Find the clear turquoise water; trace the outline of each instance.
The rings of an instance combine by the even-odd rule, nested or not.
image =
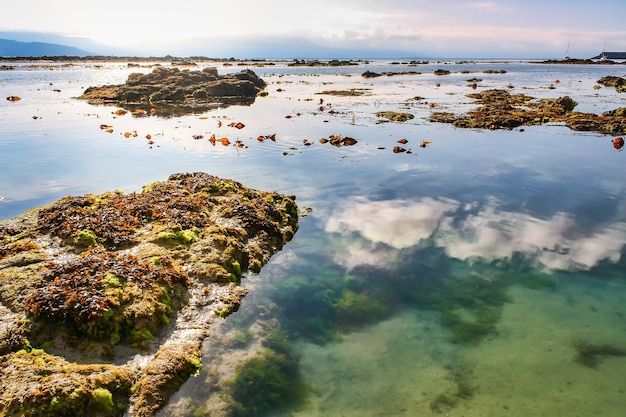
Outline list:
[[[237,313],[229,317],[208,346],[204,373],[186,383],[162,415],[204,415],[210,411],[216,388],[211,386],[211,350],[236,329],[258,328],[259,320],[275,319],[297,362],[299,375],[308,387],[307,403],[293,409],[271,408],[257,415],[319,416],[323,415],[578,416],[621,416],[626,405],[626,357],[600,354],[594,368],[578,362],[575,341],[626,348],[625,290],[626,198],[626,154],[613,149],[610,137],[551,125],[504,131],[460,130],[426,120],[431,111],[465,111],[473,106],[465,79],[480,77],[479,89],[507,88],[539,98],[569,95],[579,103],[577,110],[597,113],[625,105],[624,96],[611,88],[593,89],[597,79],[606,75],[626,76],[626,66],[551,66],[514,62],[463,64],[444,62],[415,67],[378,61],[354,67],[330,68],[290,68],[282,64],[253,69],[269,83],[269,96],[244,107],[234,106],[176,118],[115,116],[113,107],[92,106],[74,99],[89,85],[123,83],[131,69],[123,65],[22,68],[0,72],[0,97],[19,94],[21,102],[0,101],[0,219],[65,196],[119,189],[129,192],[176,172],[201,171],[237,180],[251,187],[296,195],[298,204],[312,209],[293,240],[258,274],[243,280],[252,290]],[[408,111],[416,116],[406,123],[377,123],[376,111]],[[352,147],[335,148],[317,141],[332,134],[354,137],[360,141]],[[363,79],[363,71],[421,71],[419,75]],[[244,142],[244,148],[212,146],[207,139],[212,134]],[[365,96],[343,98],[319,94],[325,90],[365,89]],[[396,154],[391,151],[401,137],[412,152]],[[437,67],[451,70],[449,77],[432,75]],[[257,141],[257,136],[275,134],[277,141]],[[506,74],[484,74],[485,69],[505,69]],[[226,125],[233,121],[247,125],[239,131]],[[219,72],[238,71],[240,67],[219,67]],[[113,125],[113,134],[100,129],[101,124]],[[424,139],[433,142],[424,149],[417,145]],[[137,137],[124,138],[125,132],[137,132]],[[424,101],[408,100],[419,95]]]

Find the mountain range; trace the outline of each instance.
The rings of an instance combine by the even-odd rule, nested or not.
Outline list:
[[[347,49],[317,45],[303,38],[279,39],[275,38],[237,39],[221,40],[198,38],[176,43],[161,43],[157,45],[136,45],[131,49],[116,48],[98,43],[86,38],[65,36],[47,33],[29,32],[0,32],[0,57],[83,56],[135,56],[139,57],[156,56],[202,56],[218,58],[232,57],[245,58],[278,58],[282,59],[323,58],[369,58],[410,57],[414,55],[408,51],[356,48]]]
[[[133,55],[130,51],[97,43],[87,38],[65,36],[47,33],[31,32],[4,32],[0,31],[0,57],[20,57],[61,56],[76,56],[113,55],[126,56]]]
[[[22,42],[5,39],[0,39],[0,56],[7,57],[23,57],[46,56],[83,56],[94,55],[93,53],[77,48],[69,46],[42,42]]]

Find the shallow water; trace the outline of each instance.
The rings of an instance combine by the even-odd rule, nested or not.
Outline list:
[[[121,83],[132,70],[124,65],[35,66],[0,72],[0,96],[20,95],[21,102],[0,101],[0,219],[65,196],[122,189],[129,193],[176,172],[201,171],[236,180],[252,187],[296,195],[299,206],[312,208],[294,239],[258,274],[243,280],[252,290],[239,312],[229,317],[214,339],[271,317],[277,321],[298,360],[300,375],[310,389],[306,404],[293,409],[271,408],[248,415],[422,415],[481,416],[576,415],[621,416],[626,405],[626,356],[599,354],[594,368],[577,361],[576,341],[626,349],[624,246],[626,242],[626,154],[614,150],[610,137],[551,125],[504,131],[463,130],[428,122],[430,111],[465,111],[473,106],[466,79],[481,78],[478,89],[505,88],[539,98],[569,95],[579,103],[577,110],[597,113],[625,105],[624,97],[611,88],[594,89],[597,79],[606,75],[626,76],[626,67],[534,65],[522,62],[434,63],[412,67],[376,61],[356,66],[336,68],[292,68],[283,64],[252,68],[268,82],[269,95],[250,106],[232,106],[176,118],[114,116],[115,107],[92,106],[74,99],[89,85]],[[213,392],[204,373],[188,382],[161,415],[203,415]],[[376,111],[407,111],[416,117],[405,123],[379,123]],[[338,148],[317,141],[333,134],[357,138],[356,146]],[[365,79],[359,75],[365,71],[418,71],[422,74]],[[211,145],[207,138],[212,134],[244,143],[245,147]],[[324,91],[362,89],[364,96],[338,97],[320,94]],[[411,153],[392,153],[402,137]],[[235,120],[247,125],[241,131],[226,125]],[[276,134],[276,141],[258,141],[257,136]],[[434,76],[439,67],[453,72],[448,76]],[[506,70],[505,74],[484,74],[485,69]],[[218,65],[221,73],[242,68]],[[113,134],[100,129],[101,124],[113,125]],[[433,142],[424,148],[417,146],[423,139]],[[123,132],[137,133],[137,137],[125,138]],[[205,368],[212,367],[208,349]]]

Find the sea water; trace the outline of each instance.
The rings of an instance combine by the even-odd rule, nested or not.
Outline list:
[[[626,155],[612,147],[612,137],[591,132],[575,132],[556,123],[507,131],[466,130],[427,121],[431,111],[465,112],[476,105],[466,94],[497,87],[539,98],[569,96],[579,103],[575,110],[597,113],[624,106],[624,96],[611,87],[596,88],[598,79],[607,75],[626,76],[626,66],[549,65],[512,61],[459,62],[452,60],[416,65],[379,60],[346,67],[290,67],[284,62],[249,67],[268,82],[268,97],[258,97],[252,106],[232,106],[175,117],[115,115],[116,107],[93,106],[76,99],[88,86],[123,83],[130,72],[152,70],[123,64],[17,64],[14,70],[0,72],[0,97],[21,96],[20,102],[0,101],[0,218],[7,218],[62,197],[118,189],[128,192],[177,172],[203,171],[242,182],[250,187],[296,195],[298,204],[307,211],[293,240],[256,275],[248,275],[242,283],[252,289],[239,311],[229,317],[207,345],[203,373],[187,382],[161,415],[208,415],[217,387],[211,386],[211,353],[226,335],[258,328],[259,322],[270,320],[279,330],[297,367],[295,374],[305,388],[304,402],[275,401],[248,411],[248,415],[341,416],[415,415],[485,416],[622,416],[626,399],[626,321],[625,315]],[[381,110],[413,113],[413,120],[387,123],[375,114]],[[318,141],[331,135],[354,137],[358,144],[339,148]],[[207,140],[213,133],[243,146],[213,145]],[[370,78],[360,76],[365,70],[408,74]],[[213,63],[220,73],[239,71],[242,66]],[[327,91],[361,91],[362,95],[334,96]],[[220,347],[225,354],[237,359],[238,349]],[[451,75],[435,76],[435,69],[448,69]],[[595,354],[580,357],[585,348],[596,348]],[[230,122],[243,122],[243,130],[227,126]],[[477,90],[466,81],[479,78]],[[237,363],[225,361],[234,375]],[[402,146],[407,152],[393,153],[394,146]],[[275,134],[276,140],[257,140]]]

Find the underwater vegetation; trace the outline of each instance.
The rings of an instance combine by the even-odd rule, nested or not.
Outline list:
[[[319,345],[339,340],[343,334],[361,329],[391,317],[402,309],[418,309],[438,312],[442,326],[449,331],[450,342],[465,345],[474,345],[497,333],[503,307],[513,301],[508,291],[512,286],[519,285],[530,289],[551,291],[556,285],[555,277],[538,271],[522,255],[502,260],[465,262],[446,257],[441,248],[424,247],[402,255],[414,262],[398,264],[395,269],[383,269],[370,266],[360,266],[348,271],[337,265],[320,262],[318,258],[322,253],[311,253],[310,257],[297,259],[290,266],[291,276],[270,281],[257,310],[248,312],[249,318],[239,315],[232,317],[238,328],[246,328],[255,317],[272,318],[282,330],[276,333],[290,335],[272,339],[280,345],[270,343],[253,359],[238,367],[235,378],[229,382],[227,392],[231,399],[231,416],[256,416],[275,409],[293,409],[299,405],[282,402],[294,395],[285,391],[294,384],[303,397],[311,393],[297,381],[296,369],[298,358],[289,353],[289,340],[303,339]],[[449,367],[450,388],[432,398],[430,407],[433,412],[442,413],[461,406],[462,402],[473,397],[478,388],[472,381],[472,368],[466,364],[456,364]],[[244,345],[250,336],[242,332],[236,337],[242,341],[237,344]]]
[[[582,339],[574,338],[572,344],[576,352],[576,356],[575,360],[582,365],[591,368],[596,368],[603,358],[612,357],[622,357],[626,356],[626,348],[608,344],[594,344]]]
[[[470,366],[464,363],[461,363],[448,369],[450,373],[449,376],[453,384],[451,389],[436,396],[430,403],[430,409],[438,413],[443,413],[453,408],[458,406],[459,402],[472,398],[478,389],[478,387],[471,384],[470,381],[473,371]]]
[[[407,255],[407,259],[417,259],[415,263],[403,264],[394,270],[382,269],[370,266],[360,266],[347,273],[339,267],[325,266],[315,261],[317,254],[312,259],[302,260],[302,265],[293,265],[294,275],[284,280],[275,283],[268,302],[276,305],[277,317],[283,327],[291,336],[322,344],[340,338],[341,334],[389,318],[400,309],[407,308],[435,311],[440,314],[441,324],[450,331],[451,340],[456,343],[475,344],[496,333],[503,306],[512,301],[507,291],[513,284],[536,290],[551,290],[556,284],[554,278],[548,274],[536,271],[521,257],[502,261],[466,263],[448,258],[438,248],[422,248],[419,253]]]
[[[397,307],[387,292],[381,291],[356,274],[347,274],[341,269],[314,262],[310,265],[301,265],[309,271],[300,273],[297,267],[293,277],[275,283],[268,303],[276,306],[275,313],[283,329],[292,336],[321,344],[338,339],[342,333],[348,332],[391,316]],[[311,279],[311,273],[315,278]]]
[[[298,368],[298,358],[295,354],[285,332],[278,328],[273,330],[266,343],[266,347],[256,356],[245,363],[238,366],[234,378],[226,383],[225,392],[231,399],[230,417],[259,416],[271,410],[285,410],[304,405],[306,400],[307,387],[301,378]]]

